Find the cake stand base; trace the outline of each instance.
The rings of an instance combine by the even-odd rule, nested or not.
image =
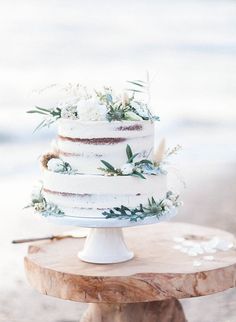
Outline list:
[[[87,238],[85,242],[84,248],[78,255],[81,260],[87,262],[99,264],[107,264],[123,262],[132,259],[134,255],[133,252],[129,251],[125,243],[122,230],[121,228],[91,228]]]

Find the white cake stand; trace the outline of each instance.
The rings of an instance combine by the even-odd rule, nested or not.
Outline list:
[[[123,235],[122,228],[143,225],[154,224],[168,220],[175,216],[177,212],[177,208],[172,208],[170,211],[166,212],[159,218],[155,217],[148,217],[143,220],[139,220],[136,222],[125,219],[108,219],[100,217],[86,217],[64,216],[60,217],[52,216],[45,217],[49,222],[64,225],[70,225],[80,227],[84,227],[91,228],[85,242],[84,249],[78,253],[78,256],[82,261],[99,264],[106,264],[117,263],[127,261],[133,258],[134,253],[127,248]]]

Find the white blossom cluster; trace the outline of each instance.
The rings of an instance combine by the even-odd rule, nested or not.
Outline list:
[[[61,109],[61,118],[72,119],[72,120],[79,119],[83,121],[99,121],[106,120],[107,109],[105,105],[101,104],[98,99],[94,98],[83,99],[73,98],[59,104],[59,108]]]
[[[49,216],[63,216],[64,214],[64,212],[58,208],[58,206],[52,203],[48,203],[44,197],[42,193],[42,190],[43,186],[41,181],[36,185],[34,187],[31,196],[31,204],[26,207],[26,208],[31,207],[33,207],[35,211],[36,212],[41,214],[46,217]]]
[[[161,205],[162,206],[164,211],[168,211],[172,209],[174,207],[179,207],[183,205],[183,202],[179,200],[179,195],[174,193],[175,192],[169,191],[166,194],[166,198],[162,200]]]
[[[140,164],[137,166],[136,167],[134,163],[125,163],[121,168],[120,170],[123,176],[124,175],[129,175],[133,173],[135,171],[137,171],[144,174],[151,175],[161,175],[161,174],[165,175],[167,174],[167,170],[163,167],[161,166],[157,166],[157,167],[152,164]]]
[[[125,91],[120,95],[116,95],[111,88],[105,88],[100,92],[95,90],[95,94],[88,93],[88,92],[84,87],[80,86],[72,86],[72,87],[68,89],[68,94],[73,95],[63,102],[59,103],[58,106],[61,110],[61,118],[72,119],[79,119],[83,121],[101,121],[109,119],[108,115],[110,111],[110,108],[112,108],[113,112],[122,113],[122,119],[126,120],[135,121],[146,119],[151,119],[152,116],[147,106],[144,102],[135,100],[133,95],[129,96]]]

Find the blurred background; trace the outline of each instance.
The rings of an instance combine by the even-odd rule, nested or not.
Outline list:
[[[157,127],[158,139],[166,136],[168,146],[180,144],[184,147],[174,161],[187,185],[186,189],[181,188],[184,204],[176,220],[221,228],[236,234],[236,2],[231,0],[172,0],[120,1],[40,0],[0,0],[0,38],[1,42],[0,57],[0,203],[1,214],[0,235],[0,322],[76,322],[87,305],[59,300],[40,295],[29,286],[24,276],[23,257],[28,249],[26,245],[11,245],[11,240],[15,238],[42,236],[65,229],[37,220],[32,213],[21,210],[29,202],[31,187],[40,176],[38,158],[50,146],[50,142],[55,135],[55,127],[32,133],[39,120],[24,112],[36,105],[46,106],[57,99],[56,91],[40,90],[52,84],[65,84],[69,82],[81,82],[89,86],[111,85],[118,88],[125,88],[125,80],[143,79],[147,70],[153,78],[152,87],[152,110],[162,118]],[[236,290],[230,290],[213,296],[182,301],[189,322],[236,322]]]

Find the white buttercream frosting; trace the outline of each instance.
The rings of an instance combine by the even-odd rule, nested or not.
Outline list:
[[[102,216],[101,212],[106,209],[122,205],[122,204],[129,207],[136,207],[141,203],[145,205],[147,202],[148,198],[163,199],[167,191],[166,182],[166,176],[162,175],[158,176],[149,176],[145,179],[129,176],[123,176],[109,177],[101,175],[72,175],[53,172],[45,169],[43,172],[44,189],[43,194],[49,202],[57,204],[61,209],[68,208],[79,216],[84,212],[88,215],[94,216],[95,212],[98,216]]]
[[[165,198],[167,190],[166,179],[166,175],[146,175],[146,180],[138,177],[129,176],[133,171],[134,165],[127,162],[126,148],[128,143],[132,149],[133,153],[140,153],[137,157],[137,161],[145,158],[152,159],[152,151],[154,143],[154,124],[149,121],[99,121],[93,122],[90,117],[90,121],[63,119],[59,120],[58,137],[58,150],[59,158],[64,162],[68,162],[72,168],[78,170],[77,174],[60,173],[56,170],[60,165],[57,160],[51,159],[48,163],[48,169],[44,168],[43,173],[43,194],[48,202],[55,204],[67,214],[73,214],[73,216],[103,217],[102,212],[111,208],[123,205],[132,208],[147,204],[149,198],[153,197],[157,200]],[[120,169],[125,176],[107,176],[101,171],[98,168],[103,166],[100,160],[104,160],[110,163],[115,167]],[[86,99],[94,113],[94,118],[103,117],[103,106]],[[77,113],[83,113],[84,102],[80,101],[82,105],[77,109]],[[168,202],[166,201],[166,208],[168,211]],[[84,116],[86,120],[86,111]]]
[[[59,121],[58,136],[58,148],[60,158],[69,163],[72,167],[82,173],[96,174],[101,173],[98,168],[102,166],[100,160],[105,160],[110,163],[119,168],[127,162],[126,151],[127,144],[130,145],[134,153],[140,153],[140,158],[152,158],[152,153],[154,142],[154,124],[149,121],[114,121],[110,122],[106,121],[99,121],[95,122],[91,121],[83,122],[79,120],[68,120],[64,119]]]

